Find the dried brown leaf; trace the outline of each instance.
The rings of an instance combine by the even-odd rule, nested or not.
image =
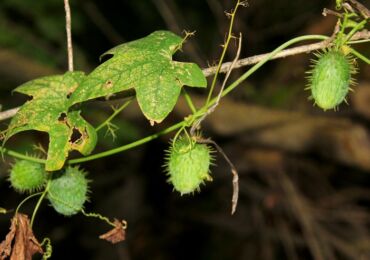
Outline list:
[[[0,247],[0,259],[2,260],[9,256],[10,256],[12,248],[11,247],[12,242],[14,238],[16,231],[16,218],[14,217],[11,222],[10,230],[8,234],[6,236],[5,240],[1,242]]]
[[[103,239],[114,244],[125,240],[126,231],[126,222],[124,221],[120,221],[117,219],[115,219],[114,222],[115,227],[111,230],[106,233],[99,236],[100,239]]]
[[[4,259],[10,256],[10,260],[32,260],[32,256],[37,253],[43,253],[42,247],[35,237],[30,227],[30,223],[27,215],[22,214],[18,213],[13,218],[11,224],[10,231],[7,235],[5,239],[0,245],[0,259]]]

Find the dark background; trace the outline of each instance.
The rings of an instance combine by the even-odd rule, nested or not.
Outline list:
[[[100,221],[78,215],[68,218],[58,215],[45,201],[37,216],[33,229],[38,238],[50,236],[53,246],[53,259],[314,259],[370,259],[370,135],[370,68],[359,61],[360,73],[356,76],[358,84],[349,98],[349,105],[342,104],[338,112],[323,112],[307,99],[305,72],[313,55],[303,54],[270,62],[223,100],[217,111],[204,122],[203,132],[219,144],[235,164],[240,174],[240,202],[235,216],[229,215],[232,190],[230,169],[221,156],[217,157],[216,166],[212,167],[213,182],[209,183],[193,196],[181,196],[172,190],[163,172],[164,152],[172,135],[165,136],[140,147],[106,158],[83,164],[92,180],[90,202],[85,205],[88,212],[98,212],[111,218],[125,219],[129,222],[126,241],[113,246],[97,237],[111,228]],[[73,38],[76,69],[89,72],[99,64],[98,56],[118,44],[140,38],[156,30],[167,29],[179,34],[184,30],[197,32],[175,59],[197,62],[202,68],[217,63],[228,26],[224,11],[232,9],[235,1],[219,0],[192,0],[182,1],[164,0],[112,1],[83,0],[71,1]],[[41,76],[65,72],[67,65],[63,1],[1,0],[0,5],[0,101],[3,110],[21,105],[27,98],[10,92],[19,84]],[[249,7],[241,10],[236,17],[235,33],[243,32],[242,57],[268,52],[282,43],[296,36],[307,34],[331,34],[336,21],[334,17],[322,17],[321,12],[324,7],[333,9],[334,1],[251,0]],[[95,152],[107,150],[144,137],[180,120],[189,112],[181,100],[174,112],[159,126],[151,127],[134,103],[113,122],[120,127],[116,139],[102,134]],[[15,193],[6,180],[11,159],[6,157],[0,168],[0,206],[13,210],[24,197]],[[123,101],[117,100],[109,102],[92,101],[84,106],[84,115],[93,125],[97,125],[113,112],[109,107]],[[20,134],[6,145],[21,152],[33,152],[32,144],[47,145],[47,134],[33,132]],[[11,214],[0,215],[0,235],[4,238],[8,230]],[[30,201],[22,208],[22,212],[31,214],[36,201]],[[227,54],[227,60],[233,60],[237,46],[233,43]],[[199,101],[206,92],[191,89],[190,93]],[[370,55],[367,43],[356,46],[363,54]],[[241,75],[244,69],[234,71],[231,81]],[[9,122],[2,122],[3,130]],[[370,1],[361,1],[369,7]]]

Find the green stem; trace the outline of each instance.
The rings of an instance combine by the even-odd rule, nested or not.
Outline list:
[[[126,101],[122,106],[115,110],[114,109],[114,113],[109,117],[95,129],[98,132],[100,130],[112,120],[131,103],[132,99],[131,99],[127,101]]]
[[[226,96],[229,93],[233,90],[241,83],[260,68],[261,67],[268,61],[277,54],[284,49],[294,44],[302,41],[313,40],[325,40],[329,38],[329,37],[321,35],[306,35],[304,36],[300,36],[292,39],[286,42],[278,47],[267,56],[267,57],[256,64],[247,71],[240,77],[225,89],[222,94],[222,97]],[[217,101],[217,96],[210,101],[210,102],[207,107],[203,108],[205,109],[211,106]]]
[[[231,17],[228,33],[226,41],[223,47],[223,50],[217,67],[216,72],[213,78],[208,96],[206,102],[206,106],[208,106],[208,102],[209,103],[213,93],[218,77],[224,59],[231,39],[232,39],[232,34],[235,16],[239,6],[240,6],[240,0],[238,0],[236,5],[234,9],[230,15]]]
[[[46,161],[46,160],[22,154],[12,150],[1,147],[0,150],[1,153],[6,153],[6,154],[15,158],[22,159],[35,162],[44,164]]]
[[[192,101],[190,96],[185,89],[184,87],[183,89],[183,93],[186,101],[193,115],[197,111]]]
[[[344,43],[345,43],[349,42],[353,35],[357,32],[362,29],[367,22],[368,21],[364,20],[363,21],[359,23],[353,28],[352,29],[346,36]]]
[[[340,47],[345,43],[344,39],[345,35],[344,31],[347,25],[349,17],[348,18],[349,14],[345,13],[344,16],[343,20],[341,22],[340,31],[337,33],[335,41],[335,50],[339,50]]]
[[[36,216],[36,215],[41,204],[48,191],[50,185],[50,181],[48,181],[48,182],[45,189],[42,193],[42,194],[39,199],[35,207],[31,218],[30,224],[31,230]]]
[[[359,52],[352,48],[350,48],[351,53],[355,55],[357,57],[363,61],[368,64],[370,64],[370,59],[365,56]]]
[[[161,136],[171,132],[177,129],[182,127],[185,123],[185,121],[182,121],[164,130],[136,141],[107,151],[96,154],[89,156],[76,159],[74,159],[67,162],[70,164],[75,164],[84,162],[109,156],[118,153],[131,149],[153,140]]]
[[[30,199],[37,196],[41,195],[44,192],[40,192],[30,195],[20,202],[17,207],[15,211],[15,215],[17,214],[22,205]]]
[[[351,45],[354,44],[358,44],[370,42],[370,39],[362,39],[364,40],[358,40],[350,41],[347,43]]]

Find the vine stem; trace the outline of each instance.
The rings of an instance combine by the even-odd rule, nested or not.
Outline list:
[[[227,82],[229,77],[230,76],[234,66],[239,58],[241,50],[242,40],[242,34],[240,33],[239,37],[237,53],[224,79],[221,87],[219,92],[217,96],[216,102],[211,106],[207,106],[207,111],[203,114],[201,118],[200,118],[193,124],[189,133],[193,136],[198,128],[200,128],[201,123],[205,120],[207,116],[214,112],[220,101]]]
[[[297,37],[286,42],[275,49],[275,50],[268,54],[264,55],[262,59],[256,64],[248,70],[240,77],[226,88],[224,90],[222,93],[222,97],[226,96],[229,93],[256,71],[268,61],[273,58],[284,49],[294,44],[302,41],[317,40],[323,40],[319,44],[325,43],[326,47],[328,43],[324,40],[326,40],[330,37],[322,35],[306,35],[304,36]],[[159,132],[136,141],[107,151],[84,157],[71,160],[67,163],[73,164],[85,162],[92,160],[97,159],[108,156],[128,150],[148,142],[157,138],[162,135],[167,134],[171,132],[189,124],[189,118],[185,118],[184,120],[169,127]],[[45,163],[45,160],[39,159],[24,155],[8,149],[2,148],[1,147],[1,151],[6,153],[16,158],[24,159],[41,163]],[[217,97],[214,97],[209,103],[204,106],[196,113],[190,116],[194,120],[198,117],[203,115],[207,110],[210,106],[214,105],[217,101]]]
[[[92,160],[97,159],[108,156],[128,150],[153,140],[161,136],[171,132],[180,128],[184,125],[185,125],[185,121],[182,121],[165,129],[164,130],[136,141],[107,151],[96,154],[90,156],[74,159],[67,162],[70,164],[75,164],[85,162]]]
[[[252,67],[240,77],[225,89],[222,94],[222,97],[226,96],[229,93],[234,89],[247,78],[251,75],[261,67],[268,61],[281,51],[289,46],[302,41],[311,40],[325,40],[329,38],[328,36],[318,35],[307,35],[303,36],[300,36],[292,39],[286,42],[278,47],[273,51],[267,55],[259,62]],[[214,98],[210,103],[209,105],[213,105],[217,100],[217,98]]]
[[[208,105],[208,104],[211,99],[213,92],[215,86],[217,82],[218,76],[220,72],[222,65],[224,59],[230,42],[233,37],[232,35],[234,23],[235,16],[238,9],[241,5],[241,1],[239,0],[238,0],[236,5],[234,9],[231,13],[226,13],[230,18],[230,23],[226,41],[225,42],[223,46],[223,50],[213,78],[208,96],[206,101],[206,105]]]
[[[43,192],[37,192],[39,193],[35,193],[27,197],[20,202],[17,207],[15,211],[15,215],[17,214],[22,205],[30,199],[43,194]]]
[[[50,185],[50,181],[48,181],[45,189],[42,193],[35,207],[31,218],[30,224],[31,230],[36,216],[36,215],[41,204],[48,191]]]
[[[3,148],[5,147],[0,147],[0,153],[6,153],[6,154],[15,158],[22,159],[38,163],[41,163],[43,164],[47,161],[44,159],[42,159],[26,155],[9,149]]]
[[[71,13],[70,9],[69,0],[64,0],[64,5],[66,20],[66,25],[67,43],[68,62],[68,69],[69,71],[73,71],[74,70],[73,57],[73,47],[72,43],[71,24]]]
[[[370,65],[370,59],[360,53],[354,49],[352,48],[350,48],[351,53],[353,54],[364,62]]]
[[[196,109],[192,101],[190,96],[185,89],[186,88],[181,89],[184,90],[181,92],[183,92],[185,99],[190,109],[193,114],[196,113],[197,110]]]

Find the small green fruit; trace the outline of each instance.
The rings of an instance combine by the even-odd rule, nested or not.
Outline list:
[[[11,169],[9,179],[12,187],[18,192],[22,193],[26,192],[28,193],[32,193],[41,189],[46,184],[47,174],[44,168],[44,165],[39,163],[26,160],[17,160]]]
[[[351,79],[351,74],[355,74],[356,70],[354,64],[355,63],[354,59],[340,51],[332,49],[315,55],[319,58],[318,60],[313,62],[313,69],[307,73],[311,74],[309,78],[310,85],[309,89],[311,89],[312,97],[316,105],[322,108],[323,110],[334,109],[345,100],[347,94],[350,89],[350,85],[355,82]]]
[[[88,181],[85,176],[87,174],[81,170],[77,167],[67,167],[65,172],[60,175],[56,176],[50,182],[47,196],[53,207],[57,212],[66,216],[70,216],[75,214],[83,209],[83,205],[88,198],[87,196],[88,190]]]
[[[191,193],[199,189],[199,186],[205,181],[211,181],[212,179],[209,173],[209,168],[212,160],[210,148],[205,144],[199,144],[187,137],[180,137],[173,141],[166,161],[166,170],[169,176],[168,180],[181,195]]]

